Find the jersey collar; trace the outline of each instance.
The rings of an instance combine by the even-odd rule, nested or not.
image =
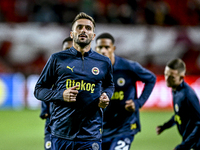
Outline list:
[[[77,51],[73,46],[70,48],[71,53],[76,56],[81,57],[82,56],[81,52]],[[84,57],[86,57],[90,55],[92,52],[93,54],[93,50],[91,48],[89,51],[84,53]]]

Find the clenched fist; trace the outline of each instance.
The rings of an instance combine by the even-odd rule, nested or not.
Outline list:
[[[106,108],[109,104],[109,100],[110,101],[106,93],[102,93],[102,94],[99,99],[99,103],[98,106],[102,108]]]
[[[78,95],[78,90],[75,89],[79,87],[80,86],[73,86],[73,87],[66,89],[63,93],[63,97],[64,101],[69,102],[75,102],[76,101],[77,93]]]
[[[127,103],[125,105],[125,109],[130,112],[134,112],[135,110],[135,102],[134,104],[133,100],[128,100],[124,103]]]

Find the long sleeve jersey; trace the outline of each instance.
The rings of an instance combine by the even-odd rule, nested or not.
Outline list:
[[[45,119],[46,119],[45,124],[45,134],[46,136],[50,136],[50,132],[46,129],[48,129],[48,125],[50,122],[50,116],[52,111],[52,107],[53,103],[51,102],[46,102],[42,101],[41,106],[40,118]],[[46,114],[48,114],[48,117],[45,117]]]
[[[183,81],[178,88],[174,91],[172,91],[173,97],[173,105],[174,113],[175,113],[169,121],[163,125],[163,129],[169,128],[170,127],[176,124],[179,132],[182,137],[182,143],[176,147],[177,150],[182,149],[189,149],[194,147],[195,148],[197,144],[199,145],[198,141],[200,141],[200,108],[199,101],[196,94],[192,88],[184,81]]]
[[[103,131],[103,137],[104,139],[124,135],[131,135],[135,134],[139,131],[140,131],[139,108],[141,108],[147,100],[151,93],[155,84],[156,80],[156,76],[151,72],[143,67],[138,63],[133,61],[127,60],[123,58],[116,56],[115,57],[115,62],[113,66],[113,75],[115,86],[115,91],[109,105],[105,110],[104,114],[105,114],[104,120]],[[131,99],[134,101],[136,109],[135,112],[128,112],[125,108],[125,101]],[[144,88],[139,98],[137,95],[137,91],[136,82],[141,80],[144,84]]]
[[[36,98],[45,102],[53,102],[53,109],[51,115],[49,127],[50,131],[52,135],[70,140],[101,140],[102,120],[102,109],[98,107],[99,99],[100,95],[104,92],[111,98],[113,94],[114,89],[112,65],[108,58],[97,53],[91,49],[90,51],[84,53],[84,56],[73,47],[72,47],[66,51],[62,51],[51,55],[42,72],[36,84],[34,94]],[[78,92],[76,99],[76,102],[65,102],[63,99],[63,93],[65,89],[78,85],[80,86],[77,88]]]
[[[48,102],[43,102],[41,103],[41,107],[40,118],[42,119],[46,119],[45,115],[48,114],[49,117],[51,113],[50,110],[50,103]]]

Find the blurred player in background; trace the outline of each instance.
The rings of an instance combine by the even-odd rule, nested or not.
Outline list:
[[[62,43],[62,49],[65,50],[70,49],[68,48],[72,47],[72,38],[70,37],[68,37],[64,39]]]
[[[101,150],[102,129],[103,117],[103,112],[102,108],[106,108],[114,92],[113,73],[111,61],[106,57],[99,54],[91,49],[91,42],[95,37],[95,23],[92,17],[82,12],[77,15],[72,23],[72,31],[70,32],[70,36],[73,40],[73,45],[70,49],[52,54],[45,66],[35,86],[34,94],[37,99],[46,102],[53,102],[53,108],[49,125],[48,124],[48,129],[51,133],[51,150],[76,150],[80,149],[97,150]]]
[[[47,127],[50,122],[50,115],[52,111],[51,108],[52,110],[52,103],[48,102],[42,102],[41,105],[41,109],[40,118],[42,119],[46,119],[45,124],[45,130],[44,134],[45,132],[44,142],[44,146],[45,150],[50,150],[51,148],[51,144],[50,133],[47,129]]]
[[[139,63],[132,61],[124,59],[114,54],[115,48],[114,43],[115,41],[112,35],[108,33],[103,33],[96,38],[96,51],[101,54],[110,58],[111,62],[113,66],[113,75],[115,86],[115,91],[109,105],[105,110],[104,113],[103,137],[102,150],[120,150],[124,149],[129,150],[135,134],[141,129],[140,125],[139,114],[139,110],[144,104],[146,102],[152,91],[156,81],[156,77],[153,73],[146,69],[142,67]],[[137,96],[137,91],[136,82],[141,80],[144,84],[144,88],[140,97]]]
[[[50,150],[51,148],[51,144],[50,133],[47,129],[47,127],[50,122],[50,115],[52,111],[52,104],[54,103],[48,102],[43,102],[42,100],[41,109],[40,118],[42,119],[46,119],[45,124],[45,139],[44,144],[45,150]],[[72,38],[70,37],[68,37],[64,39],[62,43],[62,50],[66,50],[70,48],[71,46],[72,48]]]
[[[195,150],[200,150],[200,108],[199,101],[195,92],[194,91],[184,80],[186,69],[185,63],[180,59],[173,59],[167,63],[164,73],[167,86],[171,88],[172,89],[173,101],[174,114],[170,120],[163,125],[162,126],[158,126],[156,127],[156,131],[158,135],[162,133],[164,130],[169,128],[176,124],[179,132],[182,137],[182,143],[181,143],[174,148],[174,150],[189,150],[193,148]]]

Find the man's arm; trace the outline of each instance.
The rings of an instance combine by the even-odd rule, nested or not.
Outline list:
[[[199,101],[195,93],[191,92],[188,92],[187,99],[187,104],[188,108],[191,108],[185,111],[190,111],[191,117],[192,118],[194,119],[192,120],[196,120],[194,129],[193,130],[185,140],[179,145],[175,148],[175,150],[184,149],[188,149],[192,147],[192,144],[193,146],[198,138],[199,140],[200,130],[200,108]]]
[[[110,100],[114,92],[114,88],[113,75],[113,68],[111,63],[109,59],[108,69],[107,67],[107,73],[104,80],[102,82],[102,94],[105,93],[106,93],[107,97],[108,95],[109,100]]]
[[[39,100],[46,102],[59,100],[63,101],[63,93],[65,89],[57,90],[52,90],[52,86],[54,85],[56,78],[56,60],[51,56],[45,66],[36,84],[34,92],[34,96]]]
[[[49,115],[49,102],[42,102],[41,105],[41,109],[40,118],[43,119],[47,119],[45,118],[49,117],[50,113]]]
[[[195,143],[197,140],[198,138],[199,140],[200,130],[200,124],[197,124],[194,129],[191,133],[180,145],[176,146],[177,147],[173,150],[179,150],[188,149],[192,148],[192,147]]]
[[[156,131],[157,135],[161,134],[164,130],[169,128],[175,125],[174,116],[175,115],[173,115],[170,120],[165,123],[162,125],[156,127]]]
[[[132,69],[134,69],[133,71],[135,72],[138,77],[137,81],[142,81],[144,83],[144,87],[142,93],[138,99],[134,100],[133,99],[136,109],[137,109],[142,107],[149,97],[155,85],[156,81],[156,76],[150,71],[142,67],[139,63],[135,63],[135,67],[134,65]]]

